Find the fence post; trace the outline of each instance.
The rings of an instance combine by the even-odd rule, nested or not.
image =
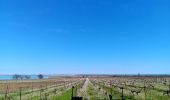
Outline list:
[[[110,79],[110,88],[111,88],[110,92],[111,92],[109,96],[110,100],[112,100],[112,81]]]
[[[22,95],[21,90],[21,86],[20,89],[20,100],[22,99],[21,96]]]
[[[40,100],[42,100],[41,97],[42,87],[42,83],[40,86]]]
[[[74,86],[72,86],[72,99],[71,100],[73,99],[73,97],[74,93],[73,95],[74,90]]]
[[[78,86],[76,84],[75,96],[77,96],[77,88]]]
[[[31,87],[32,91],[31,96],[31,100],[32,100],[33,94],[33,82],[30,83],[32,83]]]
[[[122,97],[121,95],[122,99],[123,100],[124,100],[123,89],[123,87],[121,87],[122,91]]]
[[[146,100],[146,86],[144,86],[144,87],[145,99]]]
[[[48,89],[47,85],[47,81],[46,84],[46,91]]]
[[[8,89],[8,83],[7,86],[5,96],[5,100],[7,99]]]
[[[144,80],[144,90],[145,100],[146,100],[146,82]]]

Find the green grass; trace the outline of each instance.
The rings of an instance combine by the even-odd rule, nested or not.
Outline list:
[[[71,100],[71,97],[72,89],[69,89],[69,90],[62,94],[63,95],[53,97],[52,100]]]
[[[61,95],[60,96],[56,96],[52,97],[52,99],[50,100],[71,100],[72,93],[72,89],[70,89],[68,90]],[[74,89],[73,93],[75,97],[76,92],[77,92],[75,88]],[[80,87],[80,85],[77,85],[77,89],[81,88]]]

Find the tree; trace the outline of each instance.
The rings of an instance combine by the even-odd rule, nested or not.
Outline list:
[[[27,75],[25,75],[25,79],[31,79],[31,76]]]
[[[13,79],[17,80],[20,79],[21,75],[19,75],[15,74],[14,76],[13,74]]]
[[[41,74],[39,74],[38,77],[39,79],[43,79],[45,77]]]

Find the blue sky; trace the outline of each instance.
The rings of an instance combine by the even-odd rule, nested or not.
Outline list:
[[[87,73],[96,74],[94,73],[103,74],[131,74],[142,73],[159,74],[170,73],[170,0],[1,0],[0,3],[0,74],[12,74],[16,73],[21,74],[35,74],[39,73],[52,74],[68,74]]]

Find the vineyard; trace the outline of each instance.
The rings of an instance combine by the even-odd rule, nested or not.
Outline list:
[[[16,80],[4,81],[0,81],[0,100],[170,100],[170,78],[168,77],[159,77],[153,76],[155,77],[129,76],[114,76],[110,77],[102,76],[91,76],[87,77],[72,77],[64,78],[62,77],[58,78],[30,80]]]

